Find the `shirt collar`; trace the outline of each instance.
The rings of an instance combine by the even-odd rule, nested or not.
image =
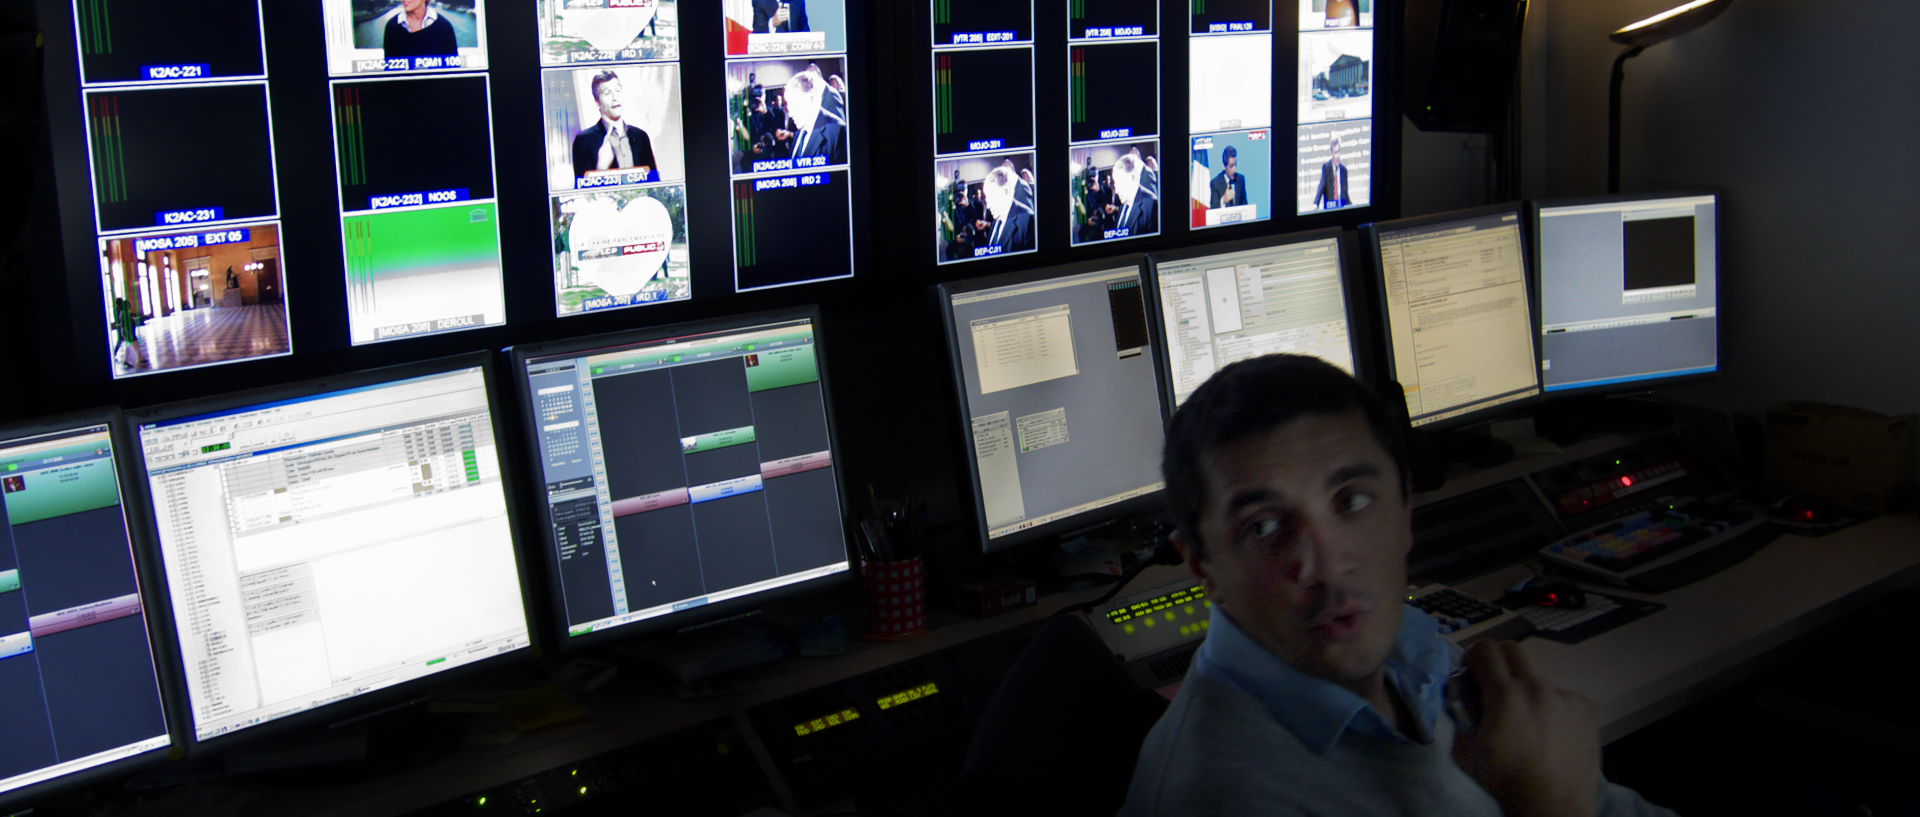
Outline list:
[[[1407,741],[1362,698],[1337,684],[1305,673],[1282,660],[1241,629],[1221,608],[1214,607],[1208,627],[1208,636],[1195,657],[1192,671],[1230,684],[1258,700],[1270,715],[1312,751],[1324,756],[1347,731],[1378,738]],[[1458,664],[1459,648],[1442,638],[1432,617],[1408,605],[1402,609],[1401,624],[1386,662],[1386,675],[1411,710],[1423,733],[1430,735],[1443,708],[1445,686],[1453,667]]]
[[[434,23],[438,18],[437,10],[429,3],[425,8],[425,14],[423,18],[420,30],[423,30]],[[407,25],[407,13],[403,6],[397,13],[397,18],[405,28]],[[418,32],[408,27],[409,33],[418,33]]]

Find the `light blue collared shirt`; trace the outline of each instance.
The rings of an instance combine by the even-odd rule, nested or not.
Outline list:
[[[1279,658],[1239,627],[1218,605],[1212,611],[1207,638],[1194,657],[1191,671],[1229,684],[1259,701],[1272,717],[1316,754],[1325,756],[1346,732],[1382,739],[1413,743],[1361,697],[1330,681],[1307,674]],[[1386,678],[1412,712],[1422,735],[1432,736],[1437,719],[1444,713],[1446,685],[1463,651],[1440,635],[1436,621],[1416,608],[1403,605],[1400,626],[1385,665]]]

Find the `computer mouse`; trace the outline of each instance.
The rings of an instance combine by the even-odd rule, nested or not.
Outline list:
[[[1566,582],[1534,578],[1515,586],[1511,591],[1520,601],[1530,605],[1560,609],[1583,609],[1587,601],[1585,592],[1579,586]]]

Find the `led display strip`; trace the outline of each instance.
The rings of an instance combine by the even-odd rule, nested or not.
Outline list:
[[[1273,145],[1272,87],[1273,75],[1273,12],[1271,0],[1189,0],[1189,135],[1192,154],[1189,186],[1191,227],[1199,229],[1272,219]]]
[[[556,314],[561,316],[689,299],[692,295],[686,212],[686,170],[679,57],[678,0],[539,0],[537,10],[540,35],[546,155]]]
[[[1374,0],[1299,0],[1297,95],[1296,213],[1302,214],[1370,205],[1373,130]]]
[[[930,0],[933,80],[935,258],[942,264],[1037,251],[1038,244],[1033,35],[1033,0]]]
[[[1071,216],[1070,242],[1073,246],[1156,235],[1161,232],[1162,171],[1159,13],[1157,0],[1067,0],[1070,172],[1067,198]]]
[[[285,278],[281,265],[279,203],[264,41],[259,0],[210,0],[203,12],[183,16],[176,8],[135,0],[73,0],[75,32],[86,121],[104,321],[111,375],[120,378],[291,354]]]
[[[357,345],[498,325],[505,323],[487,52],[486,0],[403,0],[368,17],[354,0],[322,0],[330,86],[350,340]]]
[[[854,275],[852,221],[852,110],[849,99],[859,78],[850,75],[849,48],[850,30],[845,0],[724,0],[727,105],[735,291],[752,291],[848,277]]]

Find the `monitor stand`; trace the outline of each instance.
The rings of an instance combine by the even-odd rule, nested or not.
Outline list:
[[[1445,471],[1473,470],[1492,467],[1512,461],[1515,455],[1513,444],[1487,434],[1458,431],[1426,432],[1426,443],[1430,448],[1434,461]]]
[[[1615,395],[1606,397],[1581,397],[1548,403],[1538,411],[1537,424],[1542,436],[1560,445],[1566,445],[1589,436],[1606,433],[1636,434],[1657,431],[1672,426],[1675,421],[1674,411],[1665,404],[1631,395]]]
[[[465,723],[462,717],[430,714],[424,700],[417,700],[367,715],[333,724],[295,730],[221,754],[225,776],[251,779],[274,785],[326,785],[350,783],[386,777],[423,766],[452,752],[463,740]]]

